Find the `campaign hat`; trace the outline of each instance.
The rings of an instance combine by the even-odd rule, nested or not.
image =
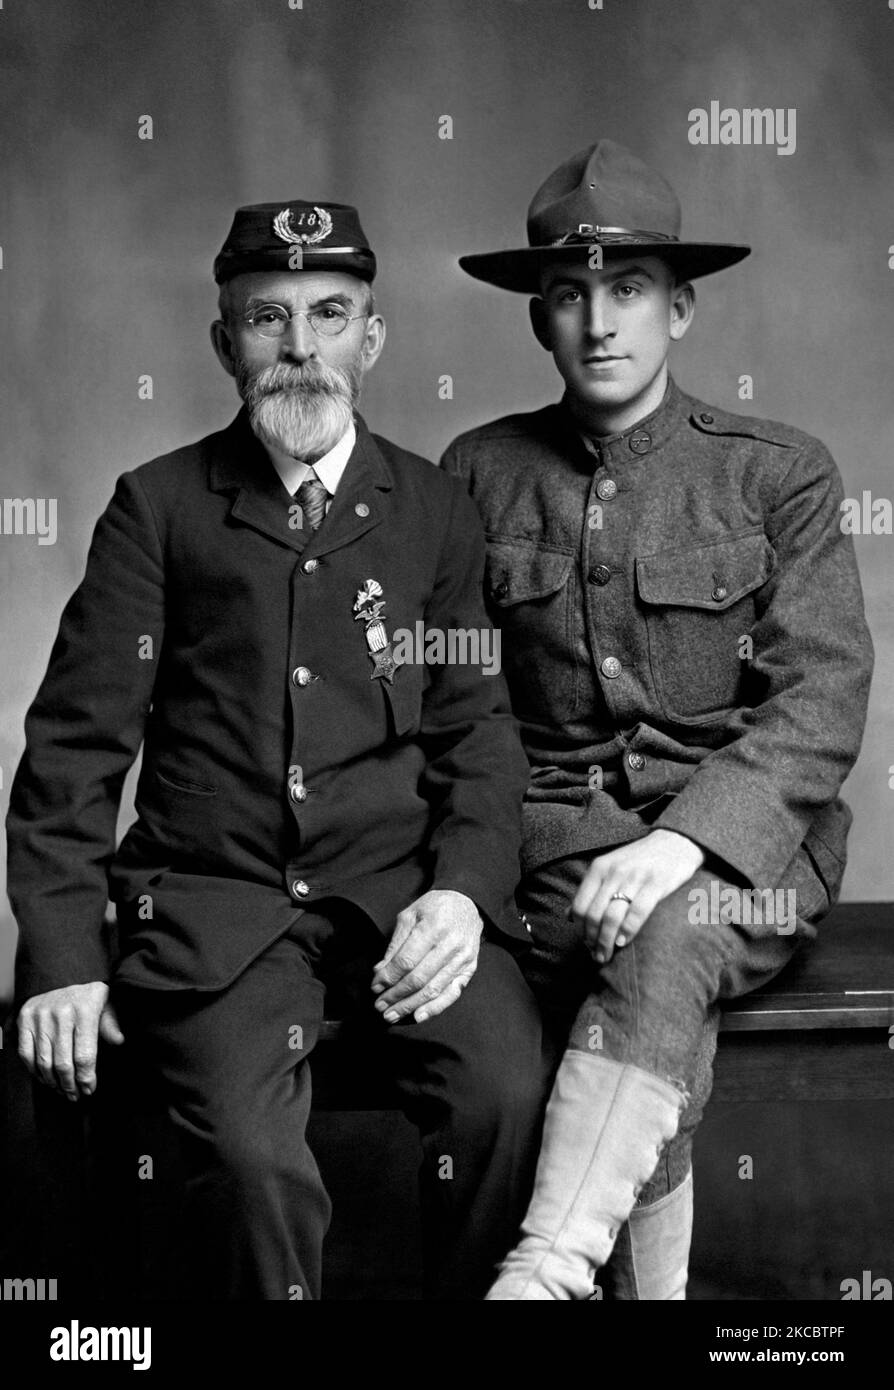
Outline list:
[[[749,245],[682,240],[680,202],[670,184],[626,147],[610,139],[601,139],[562,163],[537,190],[527,213],[527,247],[461,256],[458,263],[468,274],[497,287],[538,296],[541,273],[545,264],[557,262],[590,262],[595,246],[601,248],[602,259],[640,254],[661,256],[672,268],[679,282],[703,276],[736,264],[750,253]]]

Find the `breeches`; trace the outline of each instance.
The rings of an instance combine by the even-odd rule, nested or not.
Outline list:
[[[651,1205],[684,1180],[691,1163],[692,1141],[711,1091],[720,1004],[764,984],[783,968],[804,939],[815,935],[813,924],[830,906],[824,883],[813,874],[810,893],[799,893],[793,932],[780,933],[778,921],[741,920],[759,913],[738,912],[736,921],[699,922],[699,906],[718,899],[727,887],[743,898],[743,892],[703,867],[684,885],[659,903],[635,938],[602,966],[596,965],[568,915],[569,905],[594,855],[585,853],[549,862],[525,878],[519,902],[531,926],[535,949],[521,962],[527,978],[541,1005],[556,1066],[565,1047],[599,1051],[604,1057],[635,1064],[676,1085],[688,1098],[677,1137],[666,1149],[656,1173],[641,1193],[637,1206]]]

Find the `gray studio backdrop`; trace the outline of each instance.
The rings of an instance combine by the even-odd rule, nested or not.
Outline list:
[[[560,160],[603,134],[620,139],[665,170],[684,201],[684,230],[696,238],[749,241],[756,253],[740,267],[699,283],[698,321],[672,361],[680,385],[724,407],[787,420],[823,438],[838,460],[849,496],[891,497],[891,342],[894,223],[893,13],[882,0],[650,0],[423,0],[121,0],[28,0],[0,16],[2,131],[3,497],[57,499],[59,535],[52,546],[27,535],[0,534],[3,615],[0,684],[2,805],[22,746],[22,719],[46,663],[62,604],[81,575],[91,529],[120,471],[225,424],[235,409],[234,389],[212,358],[206,330],[215,308],[210,263],[238,204],[296,196],[355,202],[380,259],[379,295],[390,337],[362,406],[373,428],[434,459],[456,433],[483,419],[555,398],[558,378],[528,333],[525,300],[468,281],[455,265],[461,252],[523,243],[525,206],[537,185]],[[871,718],[862,757],[845,790],[856,816],[844,896],[872,900],[894,894],[890,830],[894,752],[891,589],[894,537],[882,534],[856,538],[878,661]],[[720,107],[796,110],[796,147],[695,146],[689,142],[689,111]],[[15,930],[5,904],[0,922],[0,994],[8,986]],[[754,400],[739,400],[741,376],[753,377]],[[140,377],[152,377],[152,399],[140,399]],[[452,377],[452,400],[438,386],[444,375]]]

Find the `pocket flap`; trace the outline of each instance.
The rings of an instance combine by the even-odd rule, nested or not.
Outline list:
[[[637,590],[643,602],[660,605],[676,605],[722,611],[765,583],[773,570],[773,551],[763,533],[754,533],[683,550],[663,551],[646,557],[636,557]]]
[[[423,691],[423,669],[413,663],[400,663],[395,671],[393,683],[383,679],[378,682],[384,691],[391,710],[395,735],[401,737],[418,732],[421,724],[421,706]]]
[[[486,566],[486,589],[489,600],[498,607],[508,607],[518,603],[544,597],[556,592],[567,582],[573,559],[573,555],[532,546],[523,542],[514,543],[489,541]]]

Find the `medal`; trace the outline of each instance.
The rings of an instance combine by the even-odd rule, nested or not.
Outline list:
[[[367,579],[357,594],[353,607],[355,621],[364,621],[368,655],[375,665],[370,679],[382,678],[392,683],[398,664],[394,659],[384,620],[385,603],[381,586],[373,579]]]

